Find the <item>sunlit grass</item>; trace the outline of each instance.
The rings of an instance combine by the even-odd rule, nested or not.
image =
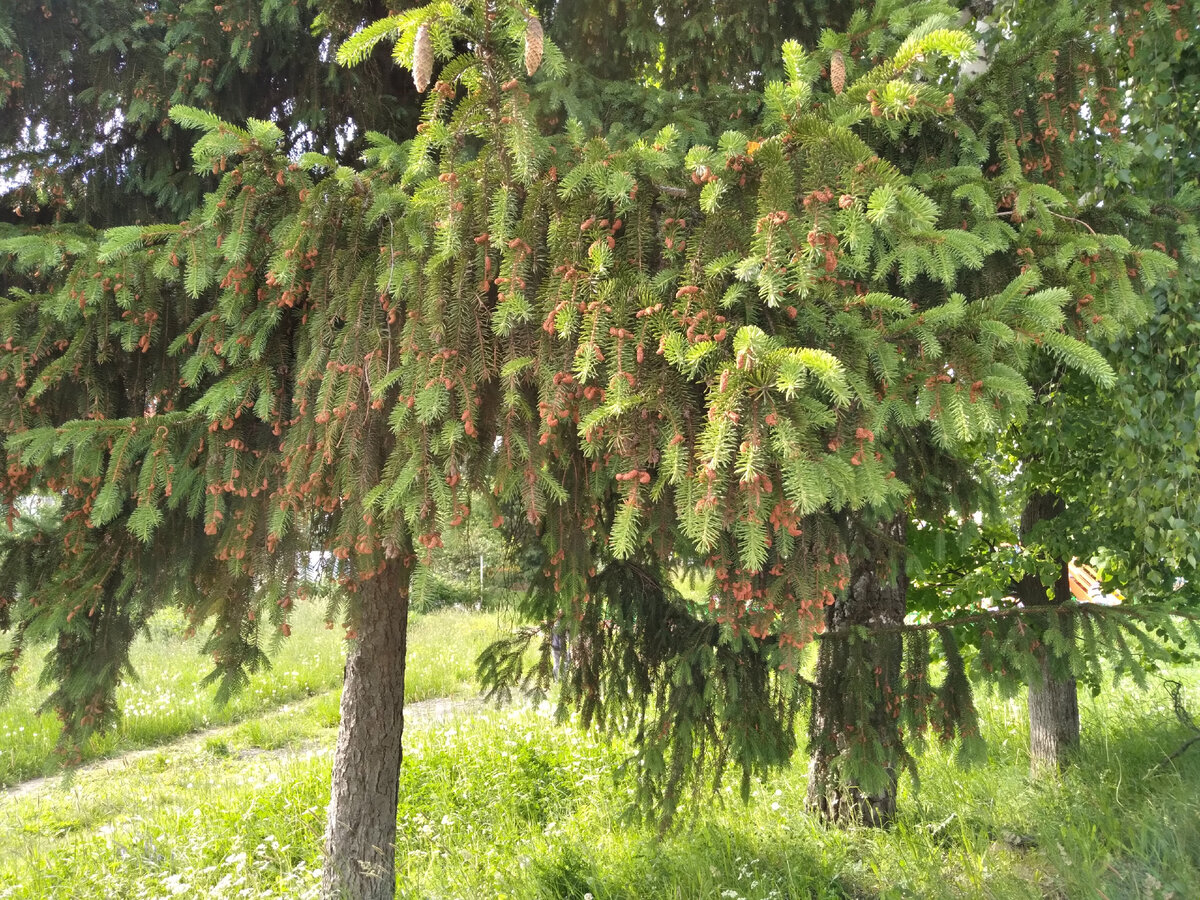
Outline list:
[[[755,787],[747,807],[731,791],[689,799],[681,826],[663,840],[626,820],[630,786],[615,776],[629,749],[623,742],[603,743],[531,709],[469,712],[451,722],[419,722],[408,729],[400,797],[398,869],[404,898],[508,898],[512,900],[705,898],[755,900],[837,897],[1151,898],[1185,900],[1200,894],[1200,748],[1194,748],[1171,765],[1160,765],[1188,736],[1171,714],[1160,685],[1145,693],[1126,687],[1084,700],[1084,751],[1078,763],[1061,778],[1034,780],[1028,775],[1024,705],[1018,699],[980,698],[991,758],[970,771],[957,768],[950,753],[934,747],[921,760],[923,783],[919,794],[905,781],[899,820],[890,831],[826,829],[805,813],[803,765]],[[315,897],[334,731],[312,724],[291,731],[308,739],[278,754],[261,753],[249,720],[215,746],[151,754],[124,768],[81,777],[72,787],[17,801],[0,799],[0,898]],[[1175,673],[1188,683],[1187,704],[1200,709],[1200,668]],[[303,719],[320,696],[277,718]],[[268,737],[291,727],[264,724]]]
[[[214,705],[215,686],[201,687],[201,681],[211,669],[211,660],[200,655],[201,637],[185,638],[183,624],[171,611],[155,620],[149,636],[138,639],[132,657],[139,679],[121,688],[117,696],[122,710],[121,724],[110,733],[93,738],[84,749],[85,761],[163,743],[207,728],[259,717],[278,707],[334,691],[323,705],[325,724],[336,724],[338,712],[337,693],[342,681],[346,648],[342,629],[327,629],[322,607],[309,603],[298,607],[292,621],[292,635],[275,650],[270,668],[253,675],[249,685],[222,708]],[[473,692],[474,658],[499,627],[496,615],[451,609],[412,618],[405,693],[410,701]],[[30,654],[30,663],[20,671],[14,696],[0,710],[0,786],[56,771],[60,760],[53,751],[62,729],[53,714],[36,714],[49,690],[37,688],[36,654]]]

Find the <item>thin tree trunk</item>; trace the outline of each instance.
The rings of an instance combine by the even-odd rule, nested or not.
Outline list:
[[[1065,670],[1067,661],[1055,658],[1046,651],[1044,646],[1038,653],[1040,676],[1028,686],[1031,768],[1035,771],[1062,768],[1080,744],[1080,727],[1076,679]],[[1049,594],[1037,576],[1026,576],[1017,586],[1017,595],[1026,605],[1065,604],[1070,598],[1068,562],[1060,559],[1058,574]],[[1037,524],[1051,521],[1062,512],[1061,500],[1051,494],[1035,493],[1027,502],[1020,524],[1022,540],[1026,539]],[[1067,637],[1073,639],[1073,626],[1066,621]]]
[[[410,564],[404,557],[388,560],[382,573],[362,583],[359,589],[361,615],[357,638],[347,659],[326,832],[322,892],[323,900],[393,900],[395,893],[395,848],[399,777],[402,755],[405,662]]]
[[[810,753],[807,805],[828,822],[887,826],[895,816],[899,770],[904,754],[898,726],[902,639],[895,631],[858,638],[837,637],[820,640],[809,733]],[[841,632],[852,626],[876,627],[902,625],[906,611],[905,538],[906,516],[899,515],[878,533],[868,533],[862,528],[851,528],[851,569],[849,586],[826,611],[826,630]]]

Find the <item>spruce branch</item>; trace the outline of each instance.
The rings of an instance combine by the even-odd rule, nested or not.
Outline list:
[[[1014,617],[1069,614],[1073,611],[1080,611],[1087,615],[1120,615],[1132,617],[1148,624],[1154,620],[1146,611],[1126,606],[1112,606],[1087,602],[1070,605],[1057,604],[1029,605],[921,623],[908,623],[872,626],[871,633],[907,633],[936,630]],[[855,628],[843,628],[826,631],[816,636],[820,639],[836,639],[857,637],[860,632]],[[1200,623],[1200,614],[1178,609],[1162,610],[1161,615]]]

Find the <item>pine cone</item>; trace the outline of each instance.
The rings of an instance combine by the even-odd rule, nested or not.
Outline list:
[[[843,91],[845,87],[846,77],[846,69],[843,55],[840,50],[835,50],[832,54],[830,62],[830,78],[832,89],[836,95],[840,95]]]
[[[525,66],[529,76],[534,75],[541,63],[543,57],[544,41],[543,29],[538,19],[530,16],[527,20],[525,36]]]
[[[422,23],[417,30],[414,42],[413,79],[417,90],[423,93],[430,83],[433,65],[433,50],[428,25]]]

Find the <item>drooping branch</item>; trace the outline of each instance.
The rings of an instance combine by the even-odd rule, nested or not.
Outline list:
[[[1146,622],[1152,621],[1154,611],[1160,615],[1200,623],[1200,614],[1179,608],[1170,608],[1150,611],[1127,606],[1112,606],[1087,602],[1066,606],[1059,605],[1015,606],[1004,609],[920,623],[908,623],[875,627],[871,631],[909,633],[953,628],[977,623],[1023,616],[1056,615],[1070,614],[1074,609],[1090,615],[1124,615]],[[823,632],[816,637],[822,640],[839,639],[857,636],[854,629],[847,628]]]

